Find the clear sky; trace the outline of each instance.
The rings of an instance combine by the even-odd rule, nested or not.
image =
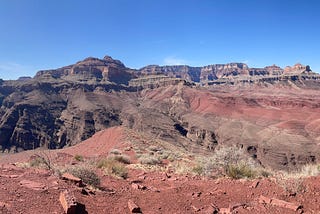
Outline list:
[[[0,79],[15,79],[20,76],[34,76],[37,70],[56,68],[71,64],[90,56],[101,58],[106,54],[120,60],[127,66],[133,68],[139,68],[149,64],[188,64],[194,66],[199,66],[218,63],[239,62],[245,62],[251,67],[263,67],[267,65],[276,64],[282,67],[296,63],[309,64],[314,71],[320,72],[320,0],[165,0],[0,0]]]

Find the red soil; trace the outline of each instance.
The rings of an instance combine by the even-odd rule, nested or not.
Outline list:
[[[171,175],[163,173],[145,173],[131,169],[129,179],[123,180],[103,175],[101,187],[105,190],[95,192],[94,194],[85,195],[81,193],[82,189],[73,184],[62,180],[52,175],[48,171],[33,169],[24,169],[16,167],[12,165],[1,165],[0,170],[0,213],[64,213],[59,201],[59,195],[63,190],[67,189],[74,194],[78,202],[85,205],[87,213],[130,213],[127,204],[130,199],[139,206],[143,213],[213,213],[214,208],[221,211],[225,208],[232,208],[233,213],[300,213],[303,211],[306,213],[315,213],[320,210],[319,199],[320,182],[318,177],[310,178],[305,181],[303,191],[291,196],[287,193],[271,179],[252,180],[210,179],[204,179],[199,177]],[[284,207],[280,204],[265,204],[258,201],[261,196],[279,199],[297,206],[302,205],[303,207],[297,211]]]
[[[112,127],[107,129],[106,129],[96,133],[90,138],[74,146],[67,148],[63,149],[62,151],[69,154],[73,156],[76,155],[80,155],[86,157],[96,157],[106,155],[113,149],[115,148],[119,148],[125,146],[124,141],[126,139],[124,139],[122,127]]]

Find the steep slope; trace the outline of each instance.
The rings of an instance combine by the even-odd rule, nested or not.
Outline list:
[[[167,142],[186,151],[209,156],[217,146],[227,144],[236,144],[247,148],[248,152],[264,165],[276,168],[292,168],[300,164],[318,161],[320,137],[319,132],[320,122],[319,75],[312,73],[308,66],[297,65],[284,70],[276,66],[271,66],[260,69],[254,69],[240,63],[232,63],[224,65],[214,65],[196,68],[187,66],[149,66],[139,70],[133,70],[126,67],[119,61],[107,56],[103,59],[88,58],[75,64],[54,70],[38,72],[34,78],[15,81],[0,81],[0,147],[3,152],[14,152],[44,147],[55,149],[76,144],[89,138],[99,131],[116,126],[123,126],[153,138]],[[206,88],[194,83],[209,83]],[[210,84],[210,79],[221,82],[218,84]]]

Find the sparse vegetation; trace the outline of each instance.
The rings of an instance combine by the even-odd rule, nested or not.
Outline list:
[[[254,178],[256,176],[256,172],[249,166],[245,164],[231,164],[227,166],[226,171],[227,176],[234,179],[247,178]]]
[[[305,188],[303,184],[303,177],[286,177],[281,175],[277,175],[276,177],[276,181],[278,185],[282,187],[287,193],[295,195],[293,194],[296,194],[302,192]]]
[[[320,175],[320,168],[319,170],[320,165],[312,164],[307,164],[302,166],[297,170],[289,172],[277,172],[275,175],[277,183],[287,192],[290,194],[295,194],[303,192],[305,189],[303,182],[305,178],[313,176],[317,176]]]
[[[157,152],[163,150],[159,147],[154,145],[152,145],[148,147],[148,150],[153,152]]]
[[[66,171],[77,177],[81,178],[83,182],[90,185],[94,187],[99,187],[100,183],[100,179],[99,177],[92,168],[83,166],[78,166],[76,167],[72,167],[67,169]]]
[[[113,156],[109,156],[109,158],[113,159],[119,162],[126,164],[130,164],[131,162],[130,157],[126,155],[111,155]]]
[[[142,154],[139,158],[140,163],[143,164],[152,165],[156,165],[161,163],[161,160],[157,157],[153,155],[146,154]]]
[[[272,174],[272,173],[264,169],[263,169],[259,171],[259,174],[263,177],[267,178],[271,176]]]
[[[51,171],[52,169],[53,171],[53,166],[50,155],[48,153],[44,152],[38,152],[40,153],[36,154],[32,157],[31,156],[30,165],[32,167],[38,167],[47,169]]]
[[[121,155],[122,154],[121,150],[117,149],[112,149],[110,152],[110,154],[117,155]]]
[[[84,161],[84,160],[83,156],[76,154],[74,157],[75,160],[80,162]]]
[[[210,158],[198,158],[197,163],[198,161],[197,168],[195,168],[195,173],[201,173],[201,175],[211,176],[213,172],[217,172],[221,174],[235,179],[244,178],[252,178],[258,175],[258,169],[259,167],[257,163],[242,149],[235,146],[224,146],[219,148],[218,148]]]
[[[192,168],[192,172],[198,175],[203,175],[204,174],[204,170],[203,166],[202,166],[198,164],[199,165],[197,165]]]
[[[108,159],[102,159],[98,161],[97,166],[99,168],[103,169],[106,174],[110,175],[114,175],[121,178],[126,179],[128,176],[128,171],[124,164],[125,163],[120,162],[115,159],[111,158],[106,158]]]

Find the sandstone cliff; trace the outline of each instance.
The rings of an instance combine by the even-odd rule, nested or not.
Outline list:
[[[201,67],[179,66],[148,66],[138,70],[128,68],[122,63],[107,56],[102,59],[88,58],[63,68],[38,72],[34,78],[24,78],[17,81],[0,81],[0,149],[4,152],[16,152],[40,147],[59,148],[75,144],[91,137],[95,133],[111,126],[123,126],[166,142],[176,147],[202,154],[211,154],[217,145],[236,144],[246,147],[262,164],[274,167],[293,167],[298,164],[318,161],[320,157],[317,147],[320,143],[319,126],[320,116],[319,103],[320,75],[311,72],[309,66],[296,65],[289,69],[284,70],[275,65],[262,68],[249,68],[246,64],[240,63],[218,64]]]

